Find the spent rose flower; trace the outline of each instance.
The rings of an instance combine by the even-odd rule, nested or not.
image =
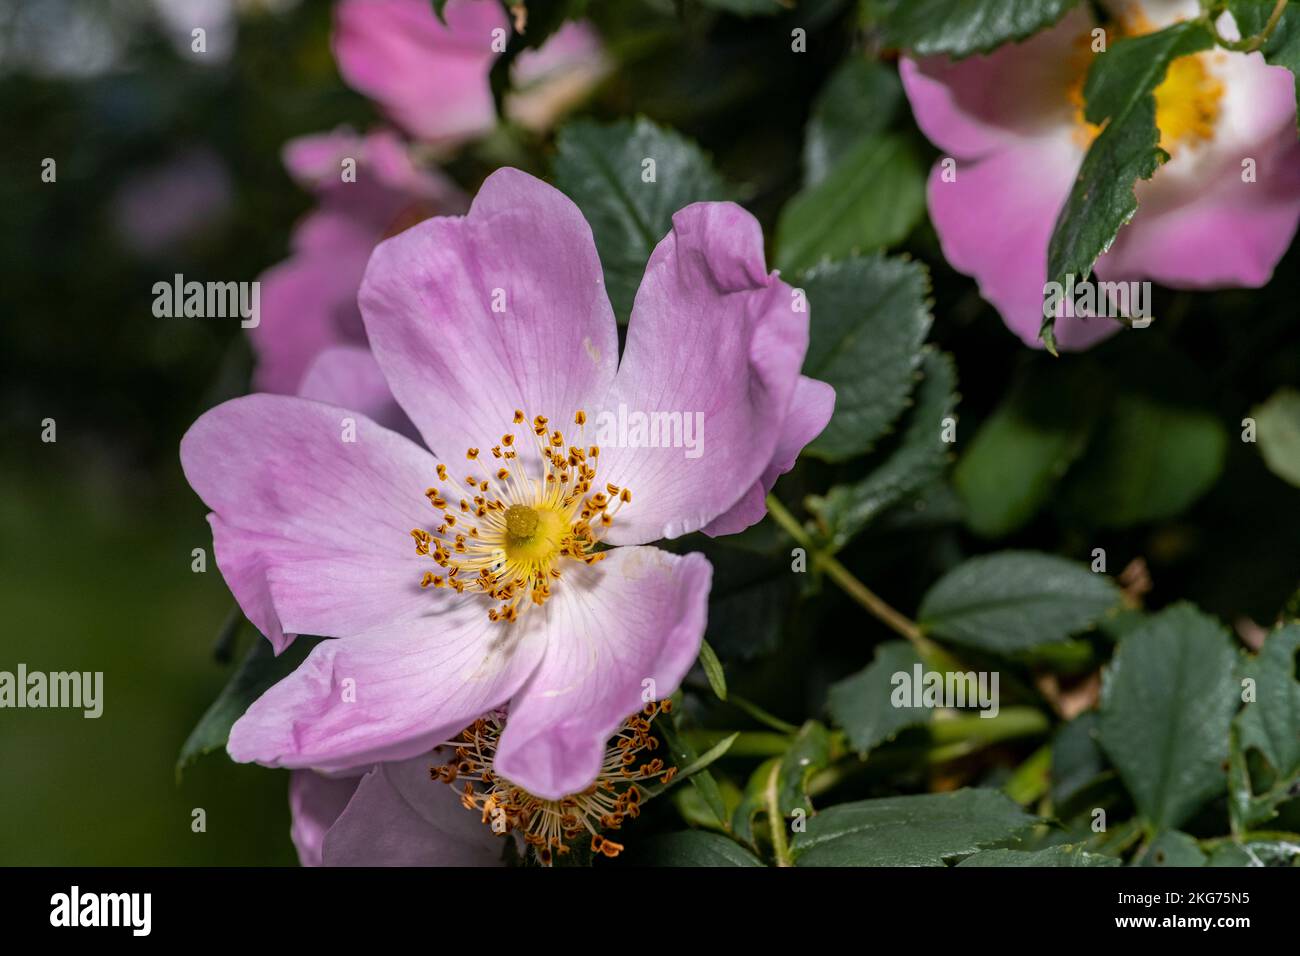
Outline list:
[[[659,748],[650,723],[669,706],[653,704],[626,720],[606,746],[597,778],[583,791],[558,800],[539,799],[494,772],[494,755],[507,718],[495,712],[477,720],[445,748],[404,761],[379,764],[360,776],[333,777],[308,770],[292,770],[290,781],[291,836],[303,866],[500,866],[510,851],[531,853],[544,866],[569,853],[582,841],[594,853],[617,857],[624,847],[606,835],[639,814],[646,785],[666,785],[677,773],[654,753]]]
[[[539,798],[554,799],[586,788],[598,773],[604,743],[627,715],[674,689],[699,653],[712,568],[700,554],[675,555],[648,545],[700,529],[713,535],[741,530],[765,515],[764,494],[829,420],[835,394],[828,385],[799,375],[809,336],[803,298],[765,268],[761,228],[750,214],[732,203],[698,203],[679,211],[647,264],[620,361],[617,330],[590,229],[575,205],[557,190],[515,169],[502,169],[487,178],[466,217],[433,217],[378,245],[367,268],[359,301],[374,360],[426,447],[334,405],[293,396],[257,394],[228,402],[201,416],[181,442],[186,478],[211,509],[215,559],[246,615],[280,651],[299,633],[326,636],[299,668],[253,704],[231,731],[228,750],[239,761],[334,771],[424,754],[484,714],[508,705],[510,719],[495,755],[496,772]],[[699,416],[706,428],[698,457],[659,441],[595,441],[612,417],[628,410]]]
[[[900,76],[920,127],[936,145],[958,161],[955,181],[944,180],[942,160],[931,173],[928,189],[929,209],[946,257],[955,269],[977,278],[982,295],[998,309],[1009,328],[1029,345],[1040,346],[1049,239],[1084,155],[1097,131],[1083,117],[1082,87],[1091,56],[1092,14],[1081,4],[1054,27],[1023,43],[1004,46],[990,55],[952,61],[945,58],[903,59]],[[1287,69],[1266,65],[1261,54],[1217,49],[1176,59],[1155,94],[1161,145],[1172,157],[1150,180],[1137,183],[1138,212],[1094,267],[1099,279],[1116,282],[1150,280],[1181,289],[1264,285],[1294,236],[1300,215],[1300,147],[1297,143],[1294,78]],[[1200,14],[1197,0],[1110,0],[1107,5],[1119,35],[1141,35]],[[1122,327],[1112,319],[1059,318],[1054,333],[1061,348],[1085,349]],[[1244,181],[1241,162],[1248,157],[1256,161],[1256,182]],[[1226,14],[1219,32],[1235,36],[1235,25]]]
[[[383,239],[430,215],[464,211],[466,200],[455,185],[438,171],[415,166],[399,136],[388,130],[377,130],[364,136],[342,129],[289,141],[283,152],[284,164],[295,181],[317,197],[318,206],[295,227],[289,258],[261,275],[261,321],[250,333],[259,360],[253,384],[260,390],[281,393],[298,393],[315,358],[333,346],[352,346],[353,359],[335,357],[321,377],[337,377],[337,366],[364,365],[365,332],[355,297],[372,249]],[[344,160],[355,160],[355,178],[344,179]]]
[[[494,0],[451,0],[444,9],[445,22],[439,20],[427,0],[343,0],[335,7],[334,55],[342,76],[350,86],[378,103],[394,122],[418,139],[435,146],[450,146],[487,134],[496,123],[496,113],[488,76],[501,48],[494,41],[508,36],[512,26],[502,5]],[[506,96],[504,105],[509,118],[530,129],[542,130],[579,101],[607,74],[610,66],[596,32],[588,23],[568,21],[536,50],[524,50],[511,66],[511,83],[516,91]]]

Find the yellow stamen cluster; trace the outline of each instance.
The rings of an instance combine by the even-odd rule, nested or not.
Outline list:
[[[539,799],[496,774],[491,770],[505,719],[497,713],[479,719],[450,744],[455,748],[455,762],[430,768],[432,779],[458,788],[465,809],[480,812],[483,823],[502,835],[518,832],[540,864],[550,866],[557,856],[567,856],[578,839],[588,834],[592,853],[615,858],[624,846],[606,838],[601,831],[618,829],[624,821],[639,816],[642,791],[637,785],[654,779],[667,785],[677,772],[658,757],[646,759],[643,755],[657,749],[660,741],[651,733],[651,723],[658,714],[670,712],[670,701],[649,704],[640,713],[628,718],[608,744],[598,778],[584,791],[556,800]]]
[[[598,535],[631,500],[631,491],[608,483],[595,492],[599,446],[585,444],[586,413],[580,410],[574,415],[580,441],[569,445],[561,431],[551,429],[547,417],[538,414],[528,427],[525,412],[516,410],[513,422],[531,431],[541,475],[532,476],[512,433],[506,433],[491,450],[491,471],[467,475],[462,486],[443,463],[436,470],[443,487],[430,487],[424,494],[441,514],[441,522],[431,531],[419,527],[411,531],[418,554],[429,556],[441,570],[425,572],[420,585],[486,594],[494,603],[487,613],[491,621],[513,622],[530,604],[543,604],[550,596],[552,583],[562,577],[558,564],[562,557],[593,565],[605,556],[596,550]],[[484,465],[488,460],[473,446],[466,451],[466,460]]]
[[[1160,146],[1172,155],[1179,146],[1199,144],[1213,139],[1225,92],[1224,84],[1211,69],[1212,57],[1222,57],[1223,53],[1205,52],[1181,57],[1171,63],[1164,79],[1155,89],[1156,124],[1160,134]],[[1092,58],[1090,36],[1085,34],[1076,40],[1075,53],[1071,57],[1072,80],[1068,87],[1067,96],[1074,110],[1077,127],[1076,136],[1082,145],[1088,146],[1102,129],[1088,122],[1084,114],[1084,84]],[[1107,42],[1154,32],[1155,28],[1138,7],[1128,7],[1121,11],[1114,29],[1108,31]]]

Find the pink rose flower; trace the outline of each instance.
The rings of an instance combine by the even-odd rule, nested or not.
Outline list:
[[[392,120],[416,138],[431,144],[451,146],[489,133],[497,121],[488,75],[501,50],[492,48],[495,37],[508,38],[512,27],[504,8],[495,0],[451,0],[444,9],[445,23],[439,20],[427,0],[341,0],[335,11],[334,53],[341,75],[350,86],[378,103]],[[523,52],[512,66],[511,80],[517,91],[505,99],[510,118],[532,129],[543,129],[583,98],[610,68],[595,30],[585,22],[567,22],[538,49]]]
[[[1036,348],[1043,312],[1049,238],[1095,130],[1082,118],[1082,85],[1091,57],[1092,14],[1081,4],[1056,26],[1024,42],[957,62],[946,58],[904,59],[899,70],[918,123],[932,142],[958,161],[955,181],[944,182],[942,162],[933,169],[928,186],[929,209],[949,264],[978,281],[981,294],[998,309],[1010,330]],[[1261,56],[1216,49],[1176,60],[1155,95],[1162,146],[1172,157],[1150,180],[1137,183],[1138,213],[1094,267],[1098,278],[1108,281],[1150,280],[1180,289],[1264,285],[1293,238],[1300,215],[1300,149],[1296,135],[1294,79],[1287,69],[1267,65]],[[1200,14],[1197,0],[1112,1],[1109,5],[1124,34],[1145,33]],[[1120,324],[1112,319],[1061,318],[1054,329],[1060,348],[1084,349],[1118,331]],[[1258,181],[1244,181],[1242,162],[1253,158]],[[1224,34],[1236,31],[1229,15],[1219,26]]]
[[[291,836],[303,866],[500,866],[508,852],[530,853],[544,866],[567,854],[585,838],[590,851],[614,858],[625,848],[608,835],[639,815],[645,785],[667,784],[677,773],[655,754],[658,746],[650,724],[664,707],[654,705],[627,719],[606,747],[596,780],[581,792],[556,801],[537,798],[497,774],[492,765],[506,717],[493,713],[475,721],[448,747],[404,761],[379,764],[360,776],[332,777],[307,770],[294,770],[290,779]]]
[[[303,388],[306,373],[319,354],[335,346],[352,346],[351,359],[334,356],[321,377],[332,378],[340,374],[363,374],[375,381],[377,370],[343,371],[335,366],[364,366],[365,333],[355,298],[371,252],[382,239],[430,215],[462,211],[466,200],[454,184],[436,171],[414,166],[401,140],[391,131],[380,130],[361,137],[343,128],[334,132],[295,139],[284,146],[284,162],[293,179],[318,197],[319,205],[295,227],[289,258],[261,275],[261,321],[250,333],[259,360],[253,386],[262,391],[293,394]],[[344,160],[355,160],[355,181],[344,181]],[[309,387],[308,395],[324,398]]]
[[[298,669],[256,701],[232,729],[228,749],[235,760],[332,772],[426,753],[485,713],[507,706],[511,717],[496,756],[496,771],[537,797],[554,798],[584,789],[598,773],[604,742],[644,698],[671,694],[698,655],[712,570],[701,554],[675,555],[647,545],[691,532],[731,533],[762,519],[765,493],[829,419],[835,395],[828,385],[801,376],[809,320],[789,286],[765,270],[761,229],[753,216],[731,203],[699,203],[680,210],[647,265],[622,354],[591,231],[576,206],[555,189],[515,169],[501,169],[486,180],[467,216],[431,218],[379,244],[366,270],[359,301],[373,356],[392,394],[423,437],[425,448],[357,413],[303,397],[259,394],[230,401],[202,415],[181,441],[185,476],[210,508],[216,561],[247,617],[281,650],[299,633],[326,636]],[[628,411],[703,422],[697,453],[622,433]]]

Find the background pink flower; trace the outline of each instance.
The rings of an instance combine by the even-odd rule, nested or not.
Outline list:
[[[284,148],[284,162],[293,179],[317,196],[318,206],[299,223],[292,236],[290,257],[261,275],[261,322],[250,332],[258,358],[253,387],[265,392],[294,393],[302,386],[308,368],[320,353],[334,346],[365,346],[365,335],[355,298],[371,251],[384,238],[430,215],[461,211],[466,201],[455,185],[438,172],[415,166],[398,136],[384,129],[363,136],[344,129],[292,140]],[[344,160],[355,161],[355,181],[344,181]]]
[[[1093,133],[1081,116],[1081,88],[1090,58],[1092,17],[1081,5],[1054,27],[1022,43],[1004,46],[992,54],[955,61],[946,58],[904,59],[900,66],[904,86],[922,131],[957,162],[956,179],[946,182],[941,161],[931,173],[928,190],[930,213],[950,265],[977,279],[982,295],[998,309],[1009,328],[1028,344],[1040,347],[1048,241]],[[1235,53],[1220,49],[1177,60],[1157,94],[1157,122],[1171,160],[1137,188],[1138,212],[1094,269],[1105,280],[1153,280],[1175,287],[1260,286],[1266,282],[1295,233],[1300,214],[1300,145],[1296,143],[1294,79],[1287,69],[1266,65],[1260,53]],[[1112,9],[1126,33],[1145,32],[1200,13],[1197,2],[1113,3]],[[1112,319],[1061,318],[1054,329],[1060,348],[1083,349],[1120,330]],[[1256,161],[1257,182],[1242,181],[1242,160]]]
[[[343,0],[337,5],[333,46],[340,73],[350,86],[377,102],[390,118],[413,136],[429,144],[449,146],[487,134],[496,123],[496,114],[488,76],[501,49],[493,41],[508,38],[513,25],[497,0],[451,0],[444,9],[445,23],[439,20],[426,0]],[[523,52],[512,66],[511,80],[517,91],[506,99],[506,108],[511,118],[532,129],[546,128],[561,112],[580,101],[610,68],[596,33],[587,23],[571,22],[564,25],[538,49]]]

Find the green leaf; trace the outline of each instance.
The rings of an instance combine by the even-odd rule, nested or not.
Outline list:
[[[1206,865],[1207,857],[1201,850],[1197,840],[1184,832],[1176,830],[1169,830],[1160,834],[1147,848],[1137,865],[1145,867],[1200,867]]]
[[[616,314],[625,322],[652,250],[671,229],[673,213],[696,201],[727,199],[731,192],[703,152],[695,144],[674,131],[640,118],[603,125],[582,119],[564,126],[558,134],[554,167],[555,184],[578,205],[592,229],[603,266],[607,289]],[[648,159],[654,160],[655,182],[643,182],[643,162]]]
[[[1227,632],[1213,619],[1187,604],[1177,604],[1154,615],[1121,641],[1103,680],[1098,739],[1134,799],[1140,813],[1155,829],[1173,829],[1188,820],[1204,803],[1224,790],[1229,727],[1239,699],[1233,671],[1237,656]]]
[[[1061,727],[1055,736],[1052,747],[1051,793],[1052,801],[1058,808],[1095,781],[1106,770],[1105,760],[1095,740],[1097,717],[1096,711],[1088,711]]]
[[[956,643],[999,654],[1006,654],[1062,640],[1094,626],[1120,603],[1121,593],[1108,576],[1092,572],[1085,566],[1054,555],[1024,551],[1005,551],[968,560],[954,568],[932,586],[921,601],[917,621],[923,631]]]
[[[1086,121],[1104,127],[1089,149],[1068,198],[1057,219],[1048,249],[1048,279],[1064,285],[1069,274],[1080,280],[1087,279],[1097,258],[1109,248],[1120,230],[1138,210],[1134,187],[1137,181],[1149,179],[1168,156],[1159,146],[1154,90],[1163,81],[1170,63],[1181,56],[1207,49],[1214,44],[1213,35],[1203,22],[1187,20],[1150,34],[1122,39],[1094,58],[1084,87]],[[1051,329],[1054,316],[1044,320],[1044,340],[1052,347]]]
[[[668,752],[669,761],[678,768],[678,772],[668,784],[654,783],[644,787],[647,799],[652,799],[684,779],[688,778],[720,823],[724,825],[727,816],[725,804],[720,788],[707,767],[727,752],[739,734],[733,734],[713,746],[703,755],[698,755],[676,727],[675,714],[666,719],[661,718],[655,725],[664,739]]]
[[[1247,659],[1241,666],[1239,677],[1253,681],[1254,699],[1247,702],[1235,718],[1230,767],[1232,782],[1229,805],[1237,831],[1255,827],[1272,819],[1280,803],[1300,795],[1300,683],[1297,679],[1297,655],[1300,651],[1300,625],[1291,624],[1269,634],[1258,655]],[[1253,751],[1268,764],[1252,779],[1250,756]]]
[[[957,866],[968,867],[1113,867],[1123,865],[1118,858],[1101,854],[1086,852],[1082,845],[1058,845],[1035,851],[1019,851],[1007,849],[984,850],[973,855],[960,862]]]
[[[944,54],[961,57],[980,52],[987,52],[1008,41],[1021,40],[1059,21],[1080,0],[877,0],[876,7],[881,12],[881,23],[887,44],[907,49],[921,55]]]
[[[791,0],[701,0],[703,5],[742,17],[763,16],[769,16],[786,11],[791,4]]]
[[[1250,867],[1273,866],[1295,866],[1296,857],[1300,857],[1300,835],[1294,835],[1294,838],[1278,839],[1253,839],[1239,843],[1228,842],[1215,847],[1206,865],[1213,867]]]
[[[295,670],[319,639],[300,636],[279,657],[275,656],[269,642],[259,636],[229,681],[203,715],[182,746],[176,765],[178,775],[199,757],[225,747],[231,727],[256,699],[272,686]]]
[[[1264,46],[1263,55],[1269,64],[1285,67],[1295,75],[1295,84],[1297,100],[1300,104],[1300,8],[1291,5],[1284,13],[1268,43]],[[1300,124],[1300,110],[1297,111],[1297,119]]]
[[[1068,359],[1053,362],[1049,359],[1033,364],[975,434],[953,472],[953,485],[965,506],[966,520],[971,529],[983,537],[1002,537],[1023,527],[1048,499],[1059,480],[1084,451],[1099,413],[1101,387],[1092,364]]]
[[[1067,508],[1096,526],[1120,528],[1169,518],[1182,512],[1210,488],[1222,470],[1228,442],[1227,430],[1213,413],[1150,395],[1128,392],[1114,396],[1113,404],[1097,427],[1093,442],[1065,484],[1061,494]]]
[[[878,745],[895,738],[901,730],[926,723],[931,719],[933,708],[894,707],[891,697],[893,691],[892,676],[897,673],[911,674],[915,665],[922,661],[911,643],[904,641],[894,641],[877,646],[874,662],[861,671],[831,686],[829,693],[828,711],[835,724],[843,729],[850,745],[863,758]]]
[[[783,818],[777,825],[785,826],[784,818],[794,815],[797,809],[806,816],[814,813],[807,791],[807,784],[812,775],[829,764],[831,756],[830,737],[825,727],[817,721],[808,721],[800,729],[783,753],[760,764],[749,777],[741,800],[732,813],[731,826],[737,836],[754,846],[755,840],[753,821],[760,812],[766,812],[768,786],[775,771],[776,775],[778,808]]]
[[[805,186],[813,186],[824,180],[862,140],[883,134],[899,113],[903,100],[902,86],[896,70],[881,63],[861,57],[851,57],[842,62],[815,101],[806,132],[803,157]]]
[[[949,444],[944,441],[945,420],[953,418],[956,401],[956,373],[950,357],[943,353],[926,350],[922,360],[923,379],[918,389],[915,404],[897,446],[884,463],[855,484],[834,486],[825,496],[810,496],[805,504],[817,519],[832,551],[839,550],[883,511],[926,488],[941,475],[948,457]]]
[[[778,802],[781,812],[786,816],[792,816],[797,809],[807,814],[814,812],[807,790],[808,783],[813,774],[826,767],[831,761],[830,738],[826,727],[817,721],[809,720],[800,728],[789,748],[781,759],[781,767],[778,777]]]
[[[834,259],[891,246],[901,241],[921,219],[925,208],[925,169],[911,141],[895,133],[863,138],[821,181],[800,191],[783,209],[776,228],[777,266],[788,274],[811,267],[823,259]]]
[[[731,546],[738,538],[712,539],[699,536],[701,540],[689,542],[690,549],[703,552],[713,567],[713,582],[709,596],[709,611],[705,638],[722,661],[745,662],[772,651],[780,644],[787,613],[797,594],[796,576],[791,574],[788,552],[783,556],[759,554]]]
[[[727,688],[725,676],[721,663],[713,649],[706,641],[702,641],[699,656],[699,660],[709,682],[710,686],[718,698],[725,701],[727,697]]]
[[[927,301],[929,282],[926,267],[913,261],[876,255],[824,264],[805,273],[798,279],[810,306],[810,340],[803,373],[831,384],[837,393],[834,412],[824,431],[807,446],[806,451],[832,461],[841,461],[869,451],[904,408],[922,358],[922,348],[932,320]]]
[[[1000,792],[986,789],[964,789],[948,793],[883,798],[835,805],[808,820],[806,832],[796,835],[793,846],[796,863],[802,866],[941,866],[951,859],[969,855],[989,845],[1010,839],[1036,821]]]
[[[629,860],[638,865],[678,867],[763,867],[763,862],[732,840],[718,834],[698,831],[683,831],[650,838],[634,847]]]
[[[1251,411],[1257,426],[1257,442],[1265,462],[1274,474],[1293,485],[1300,486],[1300,391],[1288,387],[1278,391],[1262,405]]]
[[[754,819],[764,806],[765,789],[773,768],[779,763],[780,757],[772,757],[762,762],[751,774],[742,793],[742,798],[732,812],[731,826],[735,835],[756,848],[756,842],[753,826]]]

